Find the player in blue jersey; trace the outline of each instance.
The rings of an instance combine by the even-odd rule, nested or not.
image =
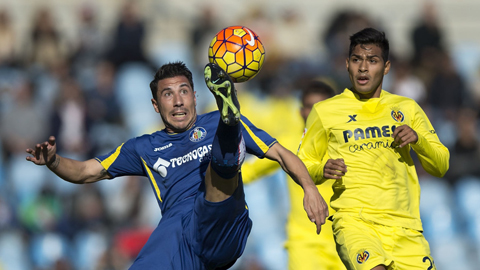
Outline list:
[[[81,184],[128,175],[140,175],[148,178],[155,193],[162,215],[162,219],[137,257],[130,269],[226,269],[233,265],[243,252],[252,225],[245,200],[240,168],[246,153],[278,161],[284,169],[304,190],[304,206],[309,219],[317,224],[317,234],[328,215],[327,205],[321,196],[300,159],[282,146],[265,132],[257,128],[245,117],[241,116],[234,86],[230,78],[217,65],[209,64],[205,67],[205,81],[216,99],[219,110],[201,115],[196,114],[196,100],[191,72],[182,62],[165,64],[156,73],[150,85],[154,110],[161,115],[165,129],[129,140],[108,154],[85,161],[78,161],[62,157],[56,153],[55,137],[51,136],[48,141],[36,145],[34,149],[25,150],[30,154],[26,159],[38,165],[45,165],[62,179],[74,183]]]

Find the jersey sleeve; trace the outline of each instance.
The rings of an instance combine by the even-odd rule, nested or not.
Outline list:
[[[119,176],[130,175],[138,175],[142,176],[145,175],[142,164],[142,160],[140,156],[137,152],[135,148],[136,138],[129,140],[116,148],[116,149],[105,155],[99,156],[94,159],[98,160],[108,173],[114,178]]]
[[[417,133],[418,141],[412,145],[413,150],[416,152],[422,166],[430,174],[437,177],[442,177],[447,171],[449,167],[449,157],[450,155],[448,150],[440,141],[434,129],[426,115],[419,105],[415,103],[414,120],[411,128]]]
[[[276,139],[272,137],[266,132],[258,128],[251,123],[246,117],[242,116],[241,118],[242,130],[243,137],[245,141],[246,149],[249,154],[252,154],[260,158],[263,158],[265,154],[277,141]]]
[[[310,175],[316,184],[321,184],[326,180],[323,176],[323,171],[326,161],[325,157],[327,154],[327,136],[326,131],[320,118],[317,111],[314,108],[308,116],[306,126],[303,137],[298,150],[298,156],[304,163],[308,170]]]

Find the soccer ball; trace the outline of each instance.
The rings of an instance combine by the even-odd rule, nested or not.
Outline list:
[[[230,26],[219,31],[212,40],[208,49],[209,62],[219,65],[223,70],[227,72],[233,81],[237,83],[248,81],[257,75],[263,65],[265,58],[265,50],[263,45],[258,36],[249,28],[242,26]]]

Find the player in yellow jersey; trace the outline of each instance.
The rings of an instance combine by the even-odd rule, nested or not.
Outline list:
[[[336,270],[345,269],[338,255],[337,254],[331,226],[327,224],[323,226],[320,235],[315,234],[311,223],[305,217],[303,206],[303,193],[302,189],[295,186],[293,181],[287,181],[290,203],[290,208],[286,228],[287,237],[286,246],[288,253],[288,269],[295,270]],[[314,80],[302,91],[301,102],[302,106],[300,112],[302,118],[305,121],[314,104],[331,97],[334,95],[334,90],[328,85],[320,81]],[[280,169],[278,163],[263,159],[256,159],[250,162],[245,162],[242,168],[242,175],[244,183],[248,184]],[[298,151],[298,144],[301,137],[301,126],[298,131],[286,132],[276,137],[285,147],[293,152]],[[334,194],[331,187],[332,181],[327,183],[317,186],[321,195],[327,200]],[[334,212],[329,207],[329,214]]]
[[[346,65],[352,85],[342,93],[330,99],[317,103],[308,117],[303,139],[298,154],[305,164],[317,185],[328,179],[336,179],[333,185],[334,194],[330,202],[331,207],[336,211],[331,218],[338,253],[347,269],[436,269],[430,253],[429,246],[422,233],[422,225],[419,212],[420,194],[420,187],[412,158],[410,154],[411,148],[415,151],[423,168],[432,175],[442,177],[448,169],[449,155],[448,149],[440,142],[429,120],[421,108],[414,100],[389,93],[382,89],[383,78],[389,71],[391,63],[388,59],[389,45],[384,33],[371,28],[367,28],[350,36],[350,47]]]

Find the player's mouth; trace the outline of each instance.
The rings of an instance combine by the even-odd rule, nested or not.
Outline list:
[[[357,79],[358,84],[363,85],[367,84],[369,81],[369,77],[367,76],[358,76]]]
[[[179,119],[179,118],[183,118],[187,115],[186,112],[174,112],[172,115],[173,117]]]

